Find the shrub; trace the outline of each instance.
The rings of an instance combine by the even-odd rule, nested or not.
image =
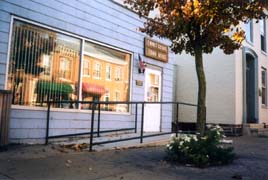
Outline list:
[[[227,164],[233,161],[235,155],[233,151],[233,147],[222,144],[222,141],[224,137],[222,128],[218,126],[210,126],[203,137],[199,137],[195,135],[185,134],[180,134],[178,137],[172,136],[171,140],[166,149],[167,153],[167,158],[172,161],[185,164],[192,164],[201,167],[212,165],[216,165]]]

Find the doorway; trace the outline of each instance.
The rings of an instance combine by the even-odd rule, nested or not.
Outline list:
[[[253,53],[246,53],[245,51],[245,56],[244,63],[245,61],[244,70],[244,122],[247,123],[258,123],[258,69],[257,56],[253,56],[255,55],[254,51]]]
[[[145,101],[148,102],[161,102],[161,74],[162,74],[160,70],[150,69],[151,68],[146,68],[145,75]],[[144,111],[144,131],[147,132],[158,132],[160,131],[161,113],[161,104],[145,104]]]

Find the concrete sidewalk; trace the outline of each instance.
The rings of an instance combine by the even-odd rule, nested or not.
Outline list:
[[[215,179],[219,180],[226,179],[241,179],[264,180],[268,179],[268,138],[248,137],[238,137],[233,139],[236,152],[238,157],[233,164],[227,166],[213,167],[202,169],[192,167],[176,166],[164,161],[165,153],[163,146],[131,149],[103,151],[99,152],[76,152],[72,150],[63,149],[53,145],[45,146],[40,145],[36,146],[11,146],[7,152],[0,152],[0,179],[10,180],[11,179],[88,179],[116,179],[120,180],[127,179],[136,179],[134,180],[151,179],[157,180],[180,179]]]

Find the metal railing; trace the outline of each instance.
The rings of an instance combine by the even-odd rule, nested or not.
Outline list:
[[[159,136],[173,133],[171,128],[171,132],[162,132],[146,135],[144,135],[144,109],[146,104],[158,104],[162,106],[166,104],[175,106],[175,112],[170,111],[175,115],[175,125],[176,123],[175,132],[177,137],[178,135],[179,111],[179,106],[181,105],[186,106],[197,107],[197,105],[188,103],[178,102],[155,102],[133,101],[122,102],[114,101],[109,102],[105,101],[47,101],[47,112],[46,131],[45,144],[48,144],[49,139],[58,138],[68,137],[73,136],[90,135],[89,146],[89,151],[92,151],[94,145],[98,145],[123,141],[138,139],[140,140],[140,143],[143,143],[143,139],[148,137]],[[50,126],[50,118],[51,108],[53,104],[62,104],[60,103],[81,104],[88,104],[91,108],[90,131],[81,133],[66,134],[50,136],[49,134]],[[120,104],[124,104],[129,106],[131,105],[135,105],[134,116],[134,128],[125,128],[106,130],[101,130],[101,105],[117,105]],[[134,131],[134,133],[138,133],[138,108],[141,104],[140,125],[139,136],[132,137],[122,138],[114,140],[109,140],[98,142],[94,142],[94,137],[100,137],[100,134],[105,133],[123,131]],[[95,123],[94,125],[96,114],[97,110],[97,131],[94,131]],[[132,111],[129,116],[133,115]]]

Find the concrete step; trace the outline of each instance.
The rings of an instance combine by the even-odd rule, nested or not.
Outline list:
[[[243,133],[244,135],[253,136],[258,136],[259,133],[268,130],[268,128],[266,128],[266,125],[262,124],[244,124],[243,127]]]
[[[258,136],[263,137],[268,137],[268,128],[265,127],[265,128],[258,129],[258,134],[257,132]]]
[[[244,124],[243,127],[245,128],[246,127],[254,129],[264,128],[264,124],[248,123],[250,124]]]

